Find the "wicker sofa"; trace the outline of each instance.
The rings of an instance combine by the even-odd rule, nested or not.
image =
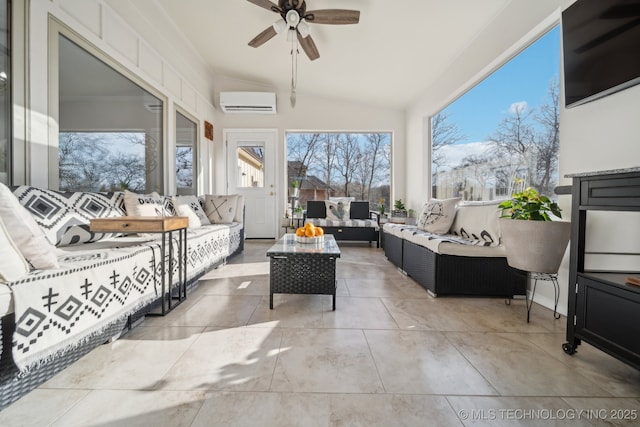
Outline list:
[[[345,220],[341,220],[331,219],[327,217],[327,206],[325,201],[313,200],[307,202],[307,207],[304,219],[305,224],[309,222],[317,226],[321,226],[326,234],[332,234],[337,241],[364,241],[369,242],[370,246],[375,241],[376,247],[380,247],[379,236],[379,223],[377,217],[369,211],[369,201],[350,201],[349,219]]]
[[[497,203],[480,203],[468,202],[458,204],[450,231],[443,235],[423,231],[416,226],[408,226],[397,224],[385,224],[383,228],[385,254],[389,261],[402,270],[434,296],[456,295],[512,298],[516,295],[526,295],[526,275],[508,266],[504,247],[500,242]]]
[[[98,235],[90,232],[88,225],[90,217],[109,217],[126,215],[122,193],[67,193],[22,186],[12,188],[13,193],[27,212],[32,214],[45,237],[58,235],[58,246],[53,248],[59,267],[50,269],[33,269],[20,279],[9,282],[0,282],[0,410],[39,385],[102,343],[116,338],[160,304],[161,300],[161,240],[159,234],[141,235]],[[230,257],[243,251],[244,245],[243,205],[232,223],[195,226],[190,219],[187,231],[187,289],[191,290],[203,274],[227,261]],[[179,274],[177,267],[165,276],[174,294],[178,290]],[[175,235],[170,244],[176,258],[178,241]],[[62,245],[62,241],[70,242],[84,239],[89,241],[85,243]]]

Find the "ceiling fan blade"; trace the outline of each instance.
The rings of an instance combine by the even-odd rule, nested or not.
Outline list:
[[[311,61],[318,59],[320,55],[317,48],[315,43],[310,35],[304,38],[300,34],[298,31],[296,31],[298,40],[304,51]]]
[[[324,10],[320,10],[310,11],[305,14],[304,19],[311,23],[339,25],[350,24],[357,24],[359,21],[360,11],[355,10],[333,9],[326,9]]]
[[[269,0],[248,0],[249,2],[265,9],[279,13],[281,12],[281,9],[274,3]]]
[[[248,43],[249,46],[256,48],[260,46],[278,34],[272,25],[269,26]]]

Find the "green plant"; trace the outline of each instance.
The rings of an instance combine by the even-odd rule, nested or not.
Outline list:
[[[561,210],[557,203],[546,196],[540,194],[534,189],[530,187],[521,192],[512,194],[511,199],[501,202],[497,207],[502,210],[502,218],[507,218],[523,220],[548,221],[552,221],[549,212],[561,219]]]
[[[385,211],[385,200],[384,198],[380,198],[378,202],[379,202],[379,209],[380,215],[384,215]]]
[[[408,209],[408,215],[411,219],[412,218],[415,216],[415,210],[413,209]]]
[[[402,199],[397,199],[399,200],[395,200],[394,207],[397,210],[405,210],[405,207],[402,201]]]
[[[293,180],[291,183],[291,187],[294,188],[299,188],[299,181],[297,180]]]

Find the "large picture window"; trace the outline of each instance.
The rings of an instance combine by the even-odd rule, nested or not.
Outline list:
[[[436,198],[460,197],[464,200],[488,200],[507,197],[514,192],[532,186],[542,193],[551,196],[558,180],[559,110],[560,28],[555,27],[503,66],[433,117],[431,121],[432,185],[432,196]]]
[[[163,191],[163,165],[162,158],[163,124],[163,101],[65,36],[59,34],[59,121],[58,166],[59,189],[67,191],[103,191],[127,189],[138,192]]]
[[[195,171],[197,155],[196,149],[197,145],[197,124],[179,112],[176,112],[176,179],[177,193],[181,195],[196,195],[196,178]]]
[[[326,132],[322,133],[288,132],[287,139],[288,180],[290,186],[295,180],[299,185],[299,196],[288,209],[305,208],[307,200],[325,200],[331,197],[351,197],[357,200],[369,200],[371,210],[378,210],[383,203],[389,209],[391,170],[391,134],[386,132],[378,133],[348,133]]]

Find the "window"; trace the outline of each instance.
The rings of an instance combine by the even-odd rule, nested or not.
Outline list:
[[[326,200],[330,197],[352,197],[357,200],[369,200],[371,209],[379,210],[380,200],[384,199],[385,207],[389,207],[391,168],[391,133],[339,133],[331,132],[319,133],[289,132],[287,138],[288,181],[289,185],[295,180],[300,184],[299,199],[293,201],[294,205],[306,206],[306,200]],[[298,206],[288,206],[290,211]]]
[[[531,185],[545,195],[554,196],[553,190],[558,180],[560,37],[559,27],[555,27],[472,89],[431,118],[432,196],[436,198],[460,197],[465,200],[487,200],[506,197]]]
[[[59,34],[59,122],[58,169],[59,189],[67,191],[109,191],[127,189],[138,192],[157,191],[163,193],[162,130],[163,103],[160,99],[65,36]]]
[[[196,153],[197,141],[197,124],[179,112],[176,112],[176,179],[177,193],[181,195],[196,195],[196,177],[194,174],[194,167],[197,157]]]
[[[12,138],[12,118],[11,84],[11,67],[10,34],[11,30],[10,23],[10,9],[8,0],[2,0],[0,3],[0,182],[7,184],[11,183],[11,153],[10,146]]]
[[[237,146],[237,165],[238,169],[237,186],[239,188],[243,187],[245,188],[249,187],[260,188],[264,187],[264,147],[263,143],[258,143],[248,142]]]

